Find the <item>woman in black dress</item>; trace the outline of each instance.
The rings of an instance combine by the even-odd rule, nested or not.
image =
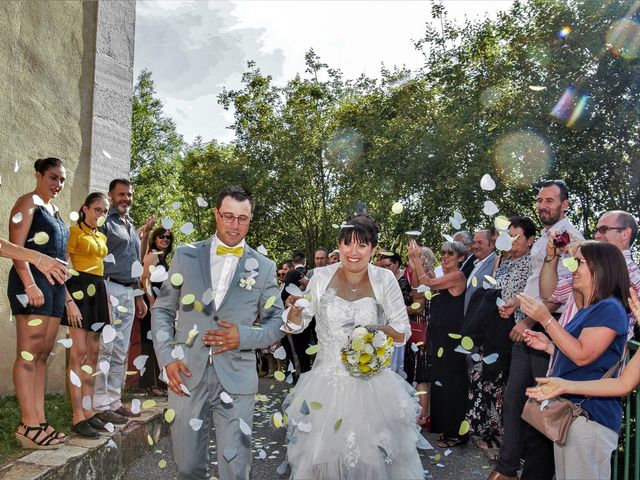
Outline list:
[[[38,449],[55,449],[66,437],[46,422],[44,408],[44,400],[47,360],[53,347],[65,306],[65,284],[51,284],[45,276],[34,267],[23,261],[15,261],[9,274],[7,291],[12,313],[16,317],[17,339],[17,353],[13,371],[13,377],[21,413],[21,423],[16,433],[16,438],[25,448]],[[60,159],[51,157],[37,160],[34,165],[36,181],[36,189],[20,197],[12,208],[9,226],[9,240],[17,245],[32,249],[65,263],[67,242],[70,231],[62,219],[58,209],[52,202],[62,190],[67,175]]]
[[[139,386],[146,389],[150,395],[166,396],[166,385],[159,380],[160,371],[150,335],[151,329],[151,308],[158,294],[163,280],[168,276],[161,271],[168,272],[169,268],[168,259],[172,252],[173,244],[173,235],[171,231],[163,227],[159,227],[154,230],[149,240],[149,247],[143,261],[144,265],[144,271],[141,280],[145,290],[145,301],[149,307],[146,315],[140,322],[141,333],[141,355],[148,355],[144,370],[140,377]],[[156,274],[152,276],[152,266]]]
[[[429,287],[426,297],[430,300],[429,349],[432,362],[429,378],[431,384],[431,432],[442,433],[438,447],[448,448],[467,443],[468,438],[467,433],[461,426],[465,418],[469,381],[466,366],[466,354],[455,351],[461,344],[461,330],[464,318],[464,294],[466,287],[466,280],[458,265],[466,255],[466,248],[461,242],[444,242],[441,248],[441,259],[444,276],[433,279],[429,277],[418,262],[411,263],[420,284]],[[420,248],[412,241],[410,245],[410,251]]]

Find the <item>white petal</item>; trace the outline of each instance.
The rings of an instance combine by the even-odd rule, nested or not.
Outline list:
[[[206,207],[208,206],[208,202],[201,197],[199,195],[196,200],[198,205],[198,206],[202,207]]]
[[[104,263],[114,263],[115,265],[115,258],[113,254],[109,253],[103,260]]]
[[[189,222],[187,222],[181,226],[180,231],[182,233],[186,235],[190,235],[193,232],[194,228],[193,223]]]
[[[103,330],[102,331],[102,339],[104,344],[106,344],[112,342],[116,337],[116,332],[114,328],[110,325],[105,325]]]
[[[484,202],[484,203],[483,213],[488,216],[492,216],[498,213],[499,211],[498,207],[497,206],[493,201],[489,200],[488,200]]]
[[[233,401],[233,399],[227,392],[223,391],[222,393],[221,391],[220,397],[221,401],[226,404],[231,404]]]
[[[139,355],[134,359],[133,364],[136,369],[141,370],[145,365],[149,357],[148,355]]]
[[[481,178],[480,185],[483,190],[490,191],[495,190],[496,186],[495,182],[489,174],[486,174]]]
[[[77,387],[81,387],[81,382],[79,376],[72,370],[69,371],[70,380],[71,384]]]
[[[284,347],[282,346],[281,346],[275,350],[273,354],[274,358],[278,359],[283,360],[286,358],[286,351]]]
[[[184,359],[184,351],[181,345],[176,345],[171,352],[172,359],[173,358],[180,360]]]
[[[496,245],[496,249],[503,251],[507,251],[511,250],[513,241],[511,237],[508,232],[502,231],[496,240],[495,247]]]
[[[254,258],[248,258],[245,262],[245,270],[250,271],[257,270],[259,266],[259,262]]]
[[[202,427],[203,421],[203,420],[197,418],[193,418],[189,420],[189,424],[194,431],[198,431]]]
[[[260,245],[256,250],[263,255],[266,256],[268,255],[267,249],[263,246],[265,245]]]
[[[142,265],[139,261],[135,260],[131,267],[131,277],[133,278],[137,278],[141,276],[144,270]]]
[[[156,283],[164,282],[168,277],[168,273],[166,269],[163,265],[158,265],[151,274],[149,278],[151,282]]]
[[[163,218],[161,222],[163,228],[167,229],[171,229],[173,226],[175,222],[173,219],[169,218]]]
[[[74,341],[70,338],[62,338],[64,339],[59,339],[57,342],[64,346],[65,348],[69,348],[72,346],[73,342]]]
[[[252,435],[252,430],[250,426],[241,418],[238,419],[240,429],[242,433],[248,436]]]

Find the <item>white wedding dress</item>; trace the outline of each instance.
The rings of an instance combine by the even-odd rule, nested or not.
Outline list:
[[[414,389],[398,375],[388,368],[369,379],[352,378],[342,363],[341,353],[355,325],[384,325],[384,311],[374,298],[365,297],[352,302],[339,297],[331,287],[323,292],[315,312],[317,337],[321,349],[317,354],[311,371],[302,375],[283,403],[288,419],[288,460],[292,471],[291,478],[297,480],[380,480],[393,479],[404,480],[423,479],[425,474],[416,448],[429,448],[416,423],[420,409]]]

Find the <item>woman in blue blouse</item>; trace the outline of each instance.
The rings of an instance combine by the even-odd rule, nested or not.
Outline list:
[[[553,343],[545,346],[549,353],[553,353],[551,376],[576,381],[599,379],[623,357],[627,334],[629,305],[627,299],[630,284],[627,267],[623,256],[619,249],[608,243],[589,241],[581,244],[574,257],[578,264],[573,276],[573,287],[577,305],[583,305],[564,329],[550,314],[544,305],[525,294],[520,295],[522,310],[530,317],[542,324]],[[557,480],[570,479],[595,479],[610,478],[610,455],[616,447],[622,420],[622,409],[619,397],[607,397],[591,398],[580,395],[564,395],[569,399],[580,404],[589,416],[579,416],[570,426],[565,446],[554,445],[556,476]],[[529,343],[535,349],[537,344]]]

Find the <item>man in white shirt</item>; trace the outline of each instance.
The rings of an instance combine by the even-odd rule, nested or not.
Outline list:
[[[524,457],[525,464],[520,478],[524,480],[551,480],[554,475],[554,464],[553,443],[540,433],[521,420],[521,414],[526,400],[525,389],[535,384],[535,377],[545,376],[550,358],[545,352],[532,349],[523,343],[523,330],[542,328],[528,317],[513,326],[510,336],[514,342],[509,375],[504,397],[503,418],[504,435],[497,463],[488,479],[495,480],[510,480],[518,478],[516,473],[520,468],[520,459]],[[540,236],[532,246],[531,253],[532,272],[524,291],[540,301],[539,286],[540,271],[545,260],[547,239],[556,232],[567,231],[576,238],[583,239],[582,234],[570,223],[565,214],[569,207],[568,190],[563,180],[550,180],[542,183],[538,193],[536,206],[540,220],[545,226]],[[512,302],[501,309],[501,314],[511,314],[517,306]],[[560,261],[557,268],[559,277],[569,272]]]

